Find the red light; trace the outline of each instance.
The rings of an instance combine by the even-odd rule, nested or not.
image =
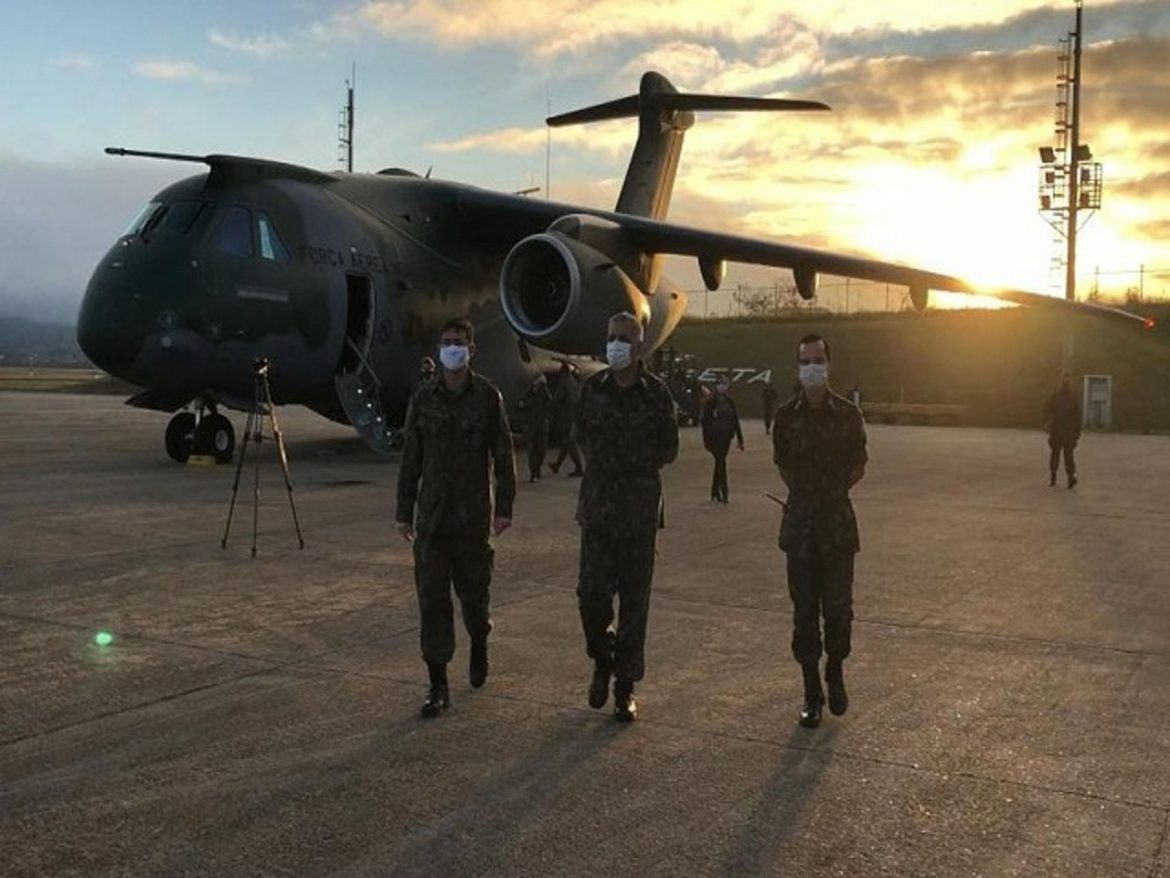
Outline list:
[[[1145,318],[1143,324],[1145,329],[1149,330],[1154,328],[1156,321],[1152,318]]]

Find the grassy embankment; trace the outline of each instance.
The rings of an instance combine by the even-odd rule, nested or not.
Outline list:
[[[701,366],[772,368],[777,388],[785,395],[794,374],[794,349],[801,335],[818,331],[832,342],[833,385],[842,394],[859,381],[865,401],[877,402],[938,403],[965,405],[970,412],[963,422],[972,425],[1037,427],[1043,402],[1059,381],[1063,337],[1071,330],[1074,340],[1073,371],[1078,388],[1083,374],[1104,374],[1113,376],[1113,416],[1115,427],[1126,430],[1170,431],[1170,305],[1134,308],[1159,320],[1153,331],[1101,319],[1058,317],[1024,308],[996,311],[935,311],[919,314],[830,316],[805,314],[790,317],[684,322],[671,341],[680,352],[693,354]],[[735,388],[742,412],[752,417],[760,414],[758,383]]]
[[[138,388],[120,381],[93,368],[72,368],[38,367],[31,371],[28,367],[0,367],[0,391],[52,392],[98,394],[109,394],[129,396],[137,392]]]

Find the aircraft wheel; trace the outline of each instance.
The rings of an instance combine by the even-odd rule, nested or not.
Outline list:
[[[176,462],[186,463],[192,450],[196,428],[196,420],[194,414],[187,412],[180,412],[173,417],[168,424],[165,434],[165,444],[168,455]]]
[[[234,429],[229,419],[221,414],[215,413],[203,417],[195,431],[194,446],[201,453],[212,455],[218,463],[229,463],[234,455],[235,439]]]

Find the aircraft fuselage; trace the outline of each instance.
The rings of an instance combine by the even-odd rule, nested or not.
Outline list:
[[[477,368],[499,383],[509,400],[517,399],[537,369],[548,366],[548,357],[520,343],[500,313],[498,282],[501,263],[519,235],[541,226],[471,239],[459,210],[459,193],[468,187],[399,174],[339,176],[329,185],[285,179],[219,183],[211,173],[188,178],[161,191],[100,262],[89,283],[79,317],[78,339],[88,356],[107,372],[146,389],[135,404],[172,412],[196,399],[246,408],[253,396],[253,359],[269,358],[272,396],[277,403],[301,403],[341,423],[355,420],[339,395],[338,373],[368,368],[377,378],[382,411],[392,425],[400,422],[423,355],[432,353],[440,325],[451,316],[466,316],[477,326]],[[549,205],[553,217],[566,208]]]

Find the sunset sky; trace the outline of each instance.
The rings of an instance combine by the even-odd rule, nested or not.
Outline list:
[[[679,222],[882,257],[989,282],[1048,292],[1052,232],[1037,212],[1038,146],[1052,143],[1058,40],[1074,27],[1075,3],[998,0],[962,4],[907,0],[827,2],[707,0],[542,2],[535,0],[400,0],[396,2],[59,2],[0,6],[0,312],[72,320],[93,264],[155,190],[192,172],[190,166],[105,157],[105,145],[165,151],[256,155],[328,169],[337,168],[337,119],[352,61],[357,67],[356,170],[398,166],[504,191],[545,184],[545,115],[632,93],[644,69],[663,72],[680,90],[812,98],[832,104],[831,115],[702,115],[686,140],[670,218]],[[1098,268],[1103,288],[1136,287],[1143,264],[1146,295],[1170,294],[1170,3],[1164,0],[1086,3],[1082,139],[1104,165],[1104,202],[1081,232],[1080,290],[1088,293]],[[554,131],[550,189],[554,199],[612,208],[636,133],[633,120]],[[767,282],[777,273],[736,269],[731,281]],[[686,268],[675,278],[685,287],[699,287],[698,275]]]

